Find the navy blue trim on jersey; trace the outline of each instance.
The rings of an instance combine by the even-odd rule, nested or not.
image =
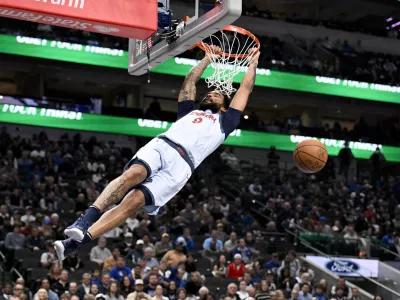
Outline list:
[[[220,121],[221,130],[225,135],[225,139],[236,129],[240,122],[241,114],[242,116],[242,111],[229,107],[226,113],[221,114]]]
[[[187,152],[184,147],[172,141],[165,136],[161,135],[157,137],[162,140],[177,151],[186,162],[189,166],[191,168],[191,172],[193,173],[195,169],[194,164],[190,158]]]
[[[127,171],[131,166],[135,164],[142,165],[146,170],[147,174],[145,180],[149,178],[151,176],[152,172],[152,171],[148,163],[143,160],[136,157],[133,157],[125,166],[123,172]]]
[[[178,102],[178,106],[177,119],[178,120],[185,116],[191,112],[195,109],[195,101],[191,100],[183,100],[185,101]]]

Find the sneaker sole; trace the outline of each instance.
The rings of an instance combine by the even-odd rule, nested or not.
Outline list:
[[[64,254],[65,248],[61,241],[57,241],[53,244],[55,249],[55,250],[57,254],[58,259],[61,261],[63,261],[65,258]]]
[[[83,232],[80,230],[76,228],[68,228],[64,230],[64,234],[68,236],[70,238],[77,241],[81,242],[83,240],[84,236]]]

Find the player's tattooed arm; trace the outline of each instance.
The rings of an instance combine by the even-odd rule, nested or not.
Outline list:
[[[210,58],[207,56],[202,60],[197,64],[197,65],[192,68],[186,77],[183,84],[178,98],[178,102],[184,101],[187,100],[192,100],[194,101],[196,97],[196,84],[204,72],[207,67],[211,62]]]
[[[240,87],[234,97],[231,103],[230,107],[242,111],[244,110],[247,104],[248,99],[254,87],[256,78],[256,72],[260,53],[257,49],[253,49],[249,51],[257,51],[252,59],[249,67],[245,75],[242,80]]]

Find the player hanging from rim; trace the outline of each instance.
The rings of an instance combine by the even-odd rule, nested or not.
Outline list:
[[[219,147],[229,135],[238,126],[240,118],[255,84],[257,66],[260,52],[254,48],[249,50],[253,56],[248,69],[232,101],[229,96],[215,90],[208,93],[200,103],[200,110],[195,110],[196,84],[207,67],[212,61],[212,54],[208,54],[195,66],[191,70],[186,77],[178,98],[178,106],[177,121],[164,133],[151,140],[148,144],[141,148],[126,166],[122,175],[110,182],[92,206],[72,225],[63,232],[70,238],[60,241],[56,241],[54,245],[59,259],[63,260],[69,255],[75,252],[79,246],[99,237],[114,228],[122,224],[139,210],[143,208],[149,214],[156,215],[160,207],[164,205],[183,188],[193,172],[203,160]],[[103,214],[107,207],[117,203],[122,199],[119,205]],[[213,53],[221,53],[221,48],[213,46]]]

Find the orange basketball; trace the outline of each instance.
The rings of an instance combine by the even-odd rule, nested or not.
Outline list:
[[[315,173],[321,170],[325,165],[327,161],[328,157],[328,153],[326,147],[319,141],[315,139],[308,139],[299,143],[296,147],[294,151],[293,157],[297,167],[303,172],[308,173]]]

